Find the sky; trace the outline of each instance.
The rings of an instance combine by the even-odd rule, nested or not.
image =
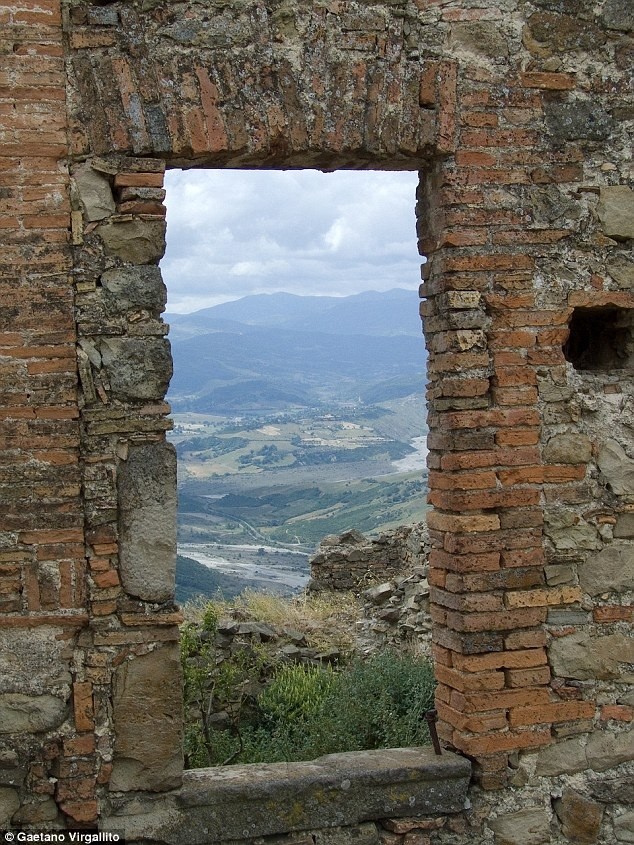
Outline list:
[[[421,259],[416,249],[415,193],[418,180],[416,172],[340,171],[325,174],[318,171],[206,170],[173,170],[166,173],[167,251],[160,265],[168,290],[168,312],[187,313],[251,294],[283,291],[304,295],[348,295],[368,290],[384,291],[396,287],[418,289]]]

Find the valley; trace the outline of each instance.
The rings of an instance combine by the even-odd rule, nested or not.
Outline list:
[[[400,290],[396,296],[381,294],[346,297],[328,303],[333,332],[314,349],[315,334],[293,332],[274,324],[282,319],[266,297],[254,297],[179,318],[173,342],[176,371],[169,397],[174,409],[174,428],[170,438],[177,450],[179,497],[178,536],[180,593],[239,592],[240,585],[291,593],[304,587],[308,578],[308,560],[323,537],[353,528],[373,536],[402,524],[422,520],[426,505],[424,363],[421,336],[356,334],[351,339],[341,333],[346,323],[357,329],[379,331],[378,312],[402,309],[407,299]],[[306,300],[333,298],[291,297],[291,304],[299,321]],[[254,326],[252,322],[237,323],[235,311],[241,307],[241,319],[273,320],[273,326]],[[223,309],[231,311],[231,325],[208,313]],[[183,374],[178,361],[186,356],[192,364]],[[398,322],[396,313],[385,322],[391,333]],[[279,304],[287,305],[286,295],[271,295]],[[346,319],[335,317],[341,307]]]

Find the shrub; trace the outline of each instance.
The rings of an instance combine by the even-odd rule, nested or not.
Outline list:
[[[428,744],[429,740],[427,725],[422,716],[433,706],[434,681],[432,665],[425,661],[393,652],[386,652],[336,671],[329,667],[294,665],[279,668],[259,696],[247,706],[243,702],[232,728],[218,729],[196,726],[188,734],[188,760],[191,765],[221,765],[227,762],[249,763],[306,760],[337,752]],[[204,744],[204,754],[196,746],[196,742]],[[238,670],[234,679],[244,680]]]

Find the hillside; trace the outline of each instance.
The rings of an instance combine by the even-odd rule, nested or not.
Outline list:
[[[338,298],[297,296],[285,293],[247,297],[190,314],[170,316],[175,373],[169,393],[176,425],[170,437],[178,453],[179,491],[178,541],[181,556],[177,578],[180,595],[236,594],[241,585],[281,592],[297,592],[308,579],[307,559],[323,536],[355,528],[375,535],[405,523],[420,521],[425,508],[424,350],[415,291],[397,290]]]
[[[168,396],[174,410],[229,415],[277,411],[287,408],[321,408],[335,404],[365,401],[374,403],[422,391],[425,357],[415,292],[397,289],[383,293],[370,292],[348,297],[311,297],[282,294],[251,296],[186,315],[168,315],[175,371]]]

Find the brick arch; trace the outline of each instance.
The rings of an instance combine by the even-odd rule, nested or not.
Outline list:
[[[100,6],[0,2],[12,46],[8,92],[20,120],[0,119],[8,140],[0,160],[13,210],[1,220],[9,235],[0,274],[8,305],[0,338],[4,369],[3,508],[0,521],[0,574],[6,599],[1,630],[8,651],[30,655],[28,672],[10,665],[0,690],[6,713],[29,703],[34,719],[12,722],[21,769],[30,773],[11,797],[21,824],[37,818],[35,795],[53,793],[45,810],[82,822],[94,820],[106,791],[169,790],[180,781],[180,722],[171,715],[177,712],[176,612],[170,603],[172,534],[163,516],[174,511],[174,459],[164,440],[168,409],[163,402],[170,364],[162,323],[163,289],[157,265],[165,245],[161,179],[165,165],[210,166],[420,169],[417,215],[421,251],[431,257],[424,269],[421,310],[429,353],[430,503],[432,608],[441,734],[447,744],[474,759],[482,786],[501,787],[509,778],[508,755],[551,745],[558,723],[584,728],[599,713],[593,687],[578,695],[565,679],[601,675],[594,657],[579,667],[571,656],[578,641],[594,655],[589,632],[609,635],[615,667],[629,658],[618,626],[632,617],[613,557],[630,570],[629,481],[614,477],[629,459],[627,433],[610,397],[631,391],[630,373],[581,375],[566,363],[563,349],[573,308],[632,309],[631,268],[624,248],[631,237],[632,193],[620,169],[627,147],[627,19],[609,2],[598,12],[583,2],[588,31],[602,50],[602,75],[583,62],[587,46],[567,11],[540,3],[502,10],[410,0],[214,4],[116,3]],[[605,600],[587,572],[598,555],[614,569]],[[620,707],[613,689],[607,706]]]

